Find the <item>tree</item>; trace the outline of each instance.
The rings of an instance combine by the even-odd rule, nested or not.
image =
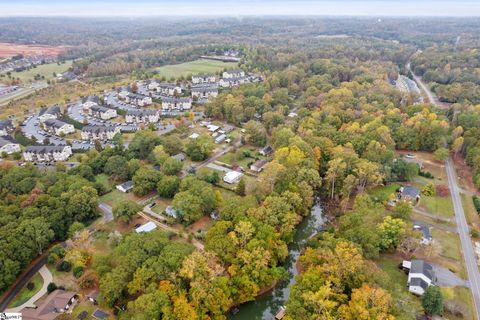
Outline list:
[[[368,320],[372,319],[393,320],[396,318],[391,314],[392,300],[388,292],[380,288],[376,288],[372,287],[365,283],[362,287],[353,290],[351,299],[348,304],[341,306],[339,312],[342,319],[349,320]]]
[[[405,223],[400,219],[393,218],[390,216],[386,216],[383,221],[383,222],[377,225],[377,228],[380,240],[380,246],[382,250],[387,250],[392,249],[397,247],[401,240],[403,235],[405,234]]]
[[[428,183],[423,187],[421,191],[422,195],[429,196],[433,196],[435,193],[435,185],[432,183]]]
[[[114,218],[122,222],[128,223],[134,215],[138,213],[141,210],[142,206],[133,201],[129,200],[122,200],[113,207],[112,211]]]
[[[251,120],[245,124],[246,136],[246,138],[247,142],[251,143],[257,146],[265,146],[267,137],[266,130],[263,125],[259,122],[252,120]]]
[[[83,223],[76,221],[70,225],[70,226],[67,234],[69,238],[70,238],[74,237],[77,233],[85,228],[85,226]]]
[[[165,147],[162,145],[158,145],[160,146],[156,146],[153,150],[152,153],[157,163],[161,165],[162,164],[166,161],[165,160],[169,158],[171,156],[165,151]]]
[[[128,164],[126,158],[122,156],[118,155],[114,155],[109,158],[105,164],[104,171],[106,174],[110,175],[113,180],[117,182],[127,180],[129,176],[129,172],[130,171],[126,170]]]
[[[172,157],[168,157],[164,162],[162,168],[161,166],[161,171],[166,175],[175,175],[179,174],[182,169],[183,165],[184,164],[180,161]]]
[[[27,220],[23,220],[20,224],[18,228],[23,235],[26,242],[25,245],[29,246],[33,246],[32,250],[33,248],[39,254],[41,254],[44,248],[48,247],[47,246],[54,237],[54,232],[50,228],[50,226],[44,217],[38,217],[36,218]]]
[[[146,168],[140,168],[134,175],[132,180],[134,185],[133,190],[134,194],[140,196],[144,196],[156,188],[158,181],[164,176],[159,172],[155,170]]]
[[[161,197],[170,198],[172,198],[178,190],[180,185],[180,178],[176,176],[163,176],[160,180],[157,185],[157,191]]]
[[[448,158],[449,154],[449,150],[445,148],[441,147],[442,148],[438,148],[434,153],[434,159],[438,161],[444,161]]]
[[[425,291],[422,297],[422,305],[426,314],[431,315],[442,315],[443,311],[443,297],[439,287],[437,286],[429,286]]]
[[[202,161],[208,158],[213,148],[213,145],[211,139],[208,135],[201,134],[197,139],[192,139],[187,143],[185,153],[194,161]]]
[[[334,198],[335,190],[335,185],[337,181],[338,178],[344,174],[347,166],[345,162],[340,158],[338,158],[331,160],[328,164],[328,168],[329,168],[326,174],[326,178],[329,182],[330,190],[330,194],[332,199]]]
[[[411,205],[409,202],[405,201],[398,201],[392,211],[392,217],[401,219],[405,221],[408,220],[413,210]]]
[[[244,179],[241,179],[238,184],[235,191],[238,195],[243,196],[245,196],[245,189],[246,187]]]

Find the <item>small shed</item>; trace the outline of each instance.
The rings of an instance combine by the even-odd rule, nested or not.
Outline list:
[[[241,172],[235,171],[231,171],[227,173],[226,173],[223,179],[224,181],[225,182],[229,184],[234,184],[239,182],[243,175]]]
[[[258,152],[262,155],[265,156],[266,156],[270,155],[273,151],[273,148],[271,146],[267,146],[263,148]]]
[[[126,193],[130,192],[133,188],[133,181],[130,180],[116,186],[116,189],[122,192]]]
[[[218,144],[219,144],[226,140],[227,136],[224,134],[222,134],[218,136],[215,139],[215,143]]]
[[[177,154],[171,157],[182,162],[186,159],[186,155],[184,153],[181,153]]]
[[[171,206],[168,206],[165,210],[165,214],[166,212],[167,216],[172,217],[176,219],[178,217],[178,213],[176,209]]]
[[[98,309],[91,315],[96,319],[105,319],[109,318],[109,314],[104,311],[103,311],[99,309]]]
[[[251,170],[258,173],[259,171],[260,173],[268,162],[264,160],[258,160],[256,161],[250,165],[250,170]]]

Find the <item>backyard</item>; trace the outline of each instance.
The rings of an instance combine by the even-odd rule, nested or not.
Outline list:
[[[161,77],[166,77],[167,79],[174,78],[185,77],[196,74],[213,73],[226,69],[230,69],[236,67],[238,63],[230,62],[215,61],[213,60],[200,59],[196,60],[179,64],[168,65],[156,68],[156,69]]]

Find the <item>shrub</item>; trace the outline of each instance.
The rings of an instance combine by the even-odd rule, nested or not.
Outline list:
[[[426,171],[419,171],[419,173],[418,174],[423,177],[431,179],[435,178],[434,177],[430,172]]]
[[[478,214],[480,214],[480,197],[479,197],[475,195],[472,198],[475,208]]]
[[[48,294],[49,294],[57,289],[57,285],[54,283],[52,282],[48,284],[47,289]]]
[[[64,272],[69,272],[71,270],[71,266],[72,267],[70,262],[63,260],[57,264],[56,269],[57,271]]]
[[[35,287],[34,283],[32,282],[28,282],[27,286],[25,287],[30,291],[32,291]]]
[[[65,249],[60,245],[55,245],[50,251],[49,255],[48,256],[48,263],[53,264],[57,263],[60,260],[65,257]]]
[[[449,189],[447,185],[437,185],[436,188],[436,192],[437,196],[443,197],[447,197],[450,194]]]
[[[427,183],[422,189],[422,194],[425,196],[433,196],[435,193],[435,187],[433,183]]]
[[[78,279],[79,278],[83,275],[84,269],[82,266],[77,266],[73,268],[72,272],[74,276],[74,277]]]

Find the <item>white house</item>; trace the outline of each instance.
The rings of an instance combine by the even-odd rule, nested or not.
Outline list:
[[[231,70],[223,72],[222,77],[222,78],[226,79],[230,79],[235,78],[245,77],[245,73],[243,70],[237,69],[239,70]]]
[[[125,99],[126,102],[137,106],[140,107],[142,107],[147,106],[152,104],[152,98],[148,96],[136,93],[129,92],[126,96]]]
[[[7,155],[18,152],[21,152],[20,144],[12,138],[9,136],[1,136],[0,139],[0,158],[3,154],[7,154]]]
[[[182,88],[179,86],[175,84],[165,83],[161,83],[156,87],[156,91],[162,95],[171,96],[180,95],[182,92]]]
[[[208,74],[206,75],[193,75],[192,78],[192,83],[195,84],[203,84],[210,83],[210,84],[218,82],[215,75]]]
[[[142,225],[135,229],[135,232],[138,233],[147,233],[152,231],[156,229],[157,227],[157,226],[154,222],[150,221]]]
[[[218,88],[215,86],[194,86],[191,88],[191,92],[192,98],[197,97],[195,98],[202,99],[200,98],[208,99],[212,97],[216,97],[218,94]]]
[[[11,120],[0,120],[0,136],[5,136],[12,132],[13,132],[14,128],[13,124]]]
[[[161,98],[162,102],[162,109],[165,110],[187,110],[191,109],[192,100],[191,98],[177,97],[163,97]]]
[[[262,171],[263,170],[265,166],[268,162],[264,160],[258,160],[256,161],[250,165],[250,170],[251,170],[258,173]]]
[[[146,109],[144,110],[131,110],[127,111],[125,117],[125,121],[128,123],[155,123],[159,121],[159,113],[155,110]]]
[[[48,119],[43,122],[43,126],[45,130],[46,131],[55,135],[59,136],[63,134],[65,135],[76,132],[75,131],[75,129],[73,125],[60,121],[56,119]]]
[[[239,77],[223,78],[219,81],[219,85],[222,87],[226,88],[237,87],[241,85],[242,84],[247,83],[249,82],[247,78],[243,76],[244,77]]]
[[[115,135],[119,133],[120,133],[120,128],[116,126],[104,126],[88,125],[84,127],[83,126],[81,133],[81,139],[84,140],[91,140],[89,141],[98,140],[104,141],[107,140],[112,140]]]
[[[122,184],[116,185],[116,189],[122,192],[127,193],[133,190],[133,181],[130,180],[123,183]]]
[[[59,106],[57,105],[55,105],[48,108],[42,108],[39,113],[38,120],[43,123],[44,122],[47,120],[52,119],[56,119],[61,116],[61,111]]]
[[[207,125],[207,128],[209,132],[215,132],[220,129],[220,127],[212,124],[208,124],[210,125]]]
[[[105,107],[98,105],[94,105],[89,108],[88,114],[94,117],[106,120],[114,118],[117,116],[117,111],[114,109]]]
[[[235,171],[229,171],[228,174],[227,172],[223,178],[223,181],[229,184],[234,184],[239,182],[243,175],[241,172]]]
[[[433,285],[436,279],[435,277],[435,273],[432,266],[428,263],[423,260],[414,260],[410,261],[403,261],[402,266],[404,269],[409,271],[407,283],[410,292],[416,295],[423,295],[423,294],[428,286]]]
[[[98,105],[100,104],[100,100],[98,96],[89,96],[82,99],[82,107],[84,110],[88,110],[93,106]]]
[[[65,161],[72,155],[72,151],[71,147],[66,145],[56,146],[49,145],[47,146],[28,146],[23,153],[23,158],[24,156],[25,161],[34,162],[46,162]]]
[[[215,144],[219,144],[225,141],[227,137],[225,134],[221,134],[215,138]]]

